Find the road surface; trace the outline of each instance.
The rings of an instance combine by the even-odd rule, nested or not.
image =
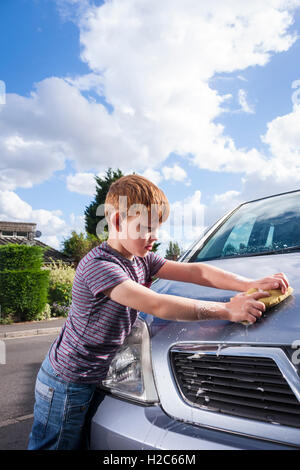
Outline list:
[[[6,364],[0,364],[0,450],[23,450],[27,448],[27,440],[31,429],[33,418],[34,393],[35,379],[41,363],[51,344],[58,335],[41,335],[29,337],[10,339],[5,339],[6,357]]]

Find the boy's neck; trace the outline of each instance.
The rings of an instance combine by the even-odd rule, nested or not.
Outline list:
[[[124,248],[118,240],[111,239],[107,239],[106,241],[108,245],[119,253],[124,257],[132,261],[134,260],[134,256],[126,250]]]

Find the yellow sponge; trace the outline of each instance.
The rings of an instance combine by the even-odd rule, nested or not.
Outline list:
[[[266,291],[271,295],[268,297],[263,297],[257,300],[263,302],[267,308],[276,305],[281,302],[292,294],[294,290],[292,287],[288,287],[288,288],[285,293],[286,294],[282,294],[281,289],[271,290]],[[259,290],[254,288],[247,291],[247,294],[251,294]]]
[[[292,287],[288,287],[288,288],[285,293],[286,294],[282,294],[281,289],[269,290],[265,290],[271,295],[268,297],[263,297],[257,300],[262,302],[265,304],[266,308],[269,308],[274,306],[278,304],[284,300],[292,294],[294,290]],[[247,291],[247,294],[251,294],[259,290],[255,288],[254,288]],[[244,325],[248,325],[252,323],[244,320],[243,322],[239,322]]]

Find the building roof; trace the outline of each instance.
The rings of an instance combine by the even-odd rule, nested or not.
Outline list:
[[[37,225],[36,223],[22,222],[16,222],[4,221],[0,221],[0,230],[11,230],[15,229],[16,230],[27,231],[25,230],[31,231],[35,230]]]

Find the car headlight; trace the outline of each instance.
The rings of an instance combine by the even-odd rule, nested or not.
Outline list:
[[[102,385],[105,389],[109,389],[114,394],[126,397],[146,403],[156,403],[159,401],[154,382],[151,360],[150,347],[150,339],[147,324],[139,317],[134,325],[130,334],[126,339],[116,354],[110,365],[106,378],[102,381]]]

